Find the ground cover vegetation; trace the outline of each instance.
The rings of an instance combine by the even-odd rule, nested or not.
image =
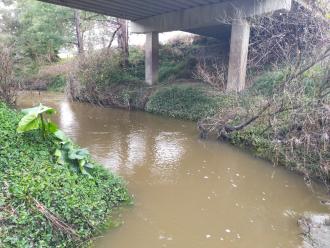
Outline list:
[[[0,107],[0,186],[1,190],[0,197],[0,247],[67,247],[88,246],[91,239],[111,224],[110,214],[113,209],[121,203],[129,201],[129,197],[121,179],[113,175],[91,159],[87,150],[81,149],[70,141],[47,117],[56,111],[43,105],[27,110],[22,114],[10,109],[1,102]]]
[[[50,119],[55,110],[41,105],[20,113],[9,108],[15,105],[19,89],[55,90],[62,91],[65,87],[69,75],[74,67],[74,59],[60,60],[59,53],[61,49],[76,49],[82,55],[94,35],[90,32],[96,27],[106,26],[102,35],[109,34],[107,39],[103,40],[105,46],[111,46],[111,35],[118,30],[116,19],[46,4],[38,1],[22,0],[18,1],[0,1],[0,196],[0,247],[88,247],[92,239],[114,223],[110,216],[113,209],[123,203],[129,203],[130,200],[123,181],[92,160],[90,155],[86,149],[82,149],[65,136]]]

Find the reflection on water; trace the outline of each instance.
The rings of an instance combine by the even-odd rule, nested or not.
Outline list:
[[[245,154],[232,147],[211,141],[206,142],[198,140],[194,123],[173,120],[141,113],[103,108],[80,103],[71,103],[61,95],[48,93],[40,95],[27,93],[20,98],[20,106],[25,107],[37,104],[41,101],[58,109],[60,112],[56,119],[63,130],[82,147],[87,147],[96,159],[107,167],[115,171],[127,180],[130,192],[135,195],[135,207],[123,210],[122,218],[125,223],[96,242],[97,248],[124,248],[128,247],[145,248],[169,247],[176,248],[214,248],[218,247],[235,248],[257,248],[274,247],[289,248],[298,247],[301,242],[300,232],[296,224],[299,214],[305,211],[325,212],[329,210],[318,202],[323,191],[310,192],[305,186],[302,178]]]
[[[160,167],[166,168],[166,166],[177,165],[181,158],[184,152],[184,148],[182,142],[183,141],[180,137],[180,133],[170,132],[162,132],[156,137],[155,138],[155,144],[154,148],[155,152],[155,158],[156,156],[155,162],[159,168]]]
[[[74,112],[72,110],[69,102],[67,101],[61,101],[60,104],[60,114],[59,119],[60,125],[63,130],[66,130],[79,129],[79,123],[76,121]]]
[[[153,174],[159,178],[158,183],[163,182],[167,183],[174,182],[176,178],[174,174],[177,166],[179,166],[185,151],[184,148],[184,139],[180,137],[182,135],[178,132],[161,132],[155,137],[154,150],[154,157],[155,155],[154,165],[151,170]]]
[[[127,158],[127,162],[126,167],[130,168],[129,169],[129,170],[133,170],[135,166],[141,165],[143,162],[146,156],[146,143],[143,132],[132,132],[134,133],[130,133],[127,137],[127,147],[128,151]]]

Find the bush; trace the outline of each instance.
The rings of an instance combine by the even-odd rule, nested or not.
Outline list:
[[[64,90],[67,83],[67,76],[63,75],[58,75],[50,79],[50,83],[48,84],[47,85],[47,90],[52,91],[59,92]]]
[[[127,69],[129,74],[132,75],[139,80],[144,81],[145,79],[145,58],[144,51],[141,49],[137,47],[132,47],[130,48],[129,59],[129,65]]]
[[[258,95],[266,96],[268,97],[273,95],[279,85],[285,80],[285,76],[289,73],[290,67],[280,69],[266,72],[265,72],[260,76],[256,79],[252,86],[249,88],[249,92]],[[312,97],[316,95],[319,87],[322,82],[322,78],[324,78],[326,73],[327,69],[320,65],[316,65],[310,69],[301,76],[301,84],[304,89],[304,94],[309,97]]]
[[[329,50],[319,50],[315,52],[322,60],[311,59],[310,61],[306,60],[302,65],[293,65],[287,69],[276,72],[264,74],[250,90],[238,95],[239,100],[232,106],[228,105],[220,109],[216,115],[198,122],[203,138],[210,132],[216,131],[219,139],[230,141],[234,144],[252,150],[255,155],[285,166],[304,175],[307,182],[312,178],[317,178],[327,185],[330,181],[330,155],[329,151],[330,143],[329,133],[330,113],[329,105],[330,101],[329,67],[328,60],[330,55]]]
[[[87,57],[84,57],[80,60],[78,72],[77,72],[80,83],[84,86],[87,85],[94,85],[98,87],[102,87],[111,86],[111,85],[139,81],[139,79],[132,73],[130,73],[130,68],[123,68],[121,64],[121,54],[115,51],[111,51],[103,52],[104,53],[98,52],[100,53],[93,54]]]
[[[205,91],[200,88],[196,88],[184,86],[172,86],[158,90],[155,94],[151,96],[147,104],[146,109],[149,112],[168,116],[178,118],[190,120],[195,120],[215,114],[218,106],[217,101],[213,98],[207,95]]]
[[[111,223],[107,221],[113,208],[129,200],[128,195],[121,179],[111,174],[101,166],[95,164],[95,168],[90,173],[92,178],[72,170],[72,167],[55,163],[53,155],[55,150],[54,143],[49,140],[45,140],[39,132],[32,132],[18,135],[15,131],[21,115],[0,103],[0,189],[0,247],[70,247],[87,246],[92,237]]]

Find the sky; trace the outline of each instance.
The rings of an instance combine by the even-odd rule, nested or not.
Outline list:
[[[176,38],[184,36],[191,35],[191,34],[184,32],[178,31],[175,31],[171,32],[162,33],[159,35],[159,39],[161,44],[164,44],[173,39]],[[146,39],[144,34],[131,34],[129,39],[130,45],[140,45],[140,46],[144,45]]]

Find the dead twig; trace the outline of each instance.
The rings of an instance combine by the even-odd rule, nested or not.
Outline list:
[[[32,199],[38,211],[45,216],[45,217],[52,225],[55,228],[69,236],[75,239],[75,240],[79,240],[81,238],[80,237],[74,229],[68,224],[63,221],[58,217],[47,209],[44,205],[34,198]]]

